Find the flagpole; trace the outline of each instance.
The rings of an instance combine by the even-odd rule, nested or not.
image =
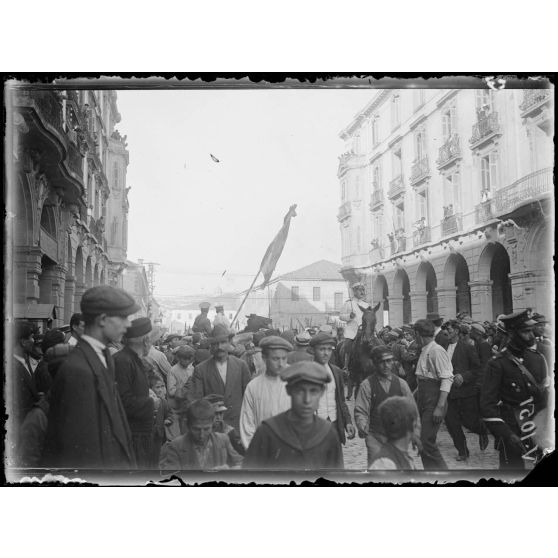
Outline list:
[[[261,270],[261,268],[256,275],[245,295],[231,323],[231,329],[234,325],[235,321],[236,321],[239,314],[254,286],[260,274]]]

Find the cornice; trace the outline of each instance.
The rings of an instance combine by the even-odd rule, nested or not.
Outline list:
[[[382,89],[362,111],[355,116],[350,124],[339,133],[339,137],[343,139],[347,139],[362,123],[367,118],[388,98],[392,90],[386,89]]]

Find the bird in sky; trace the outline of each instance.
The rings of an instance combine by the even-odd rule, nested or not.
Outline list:
[[[219,159],[212,154],[210,153],[211,158],[214,162],[219,163],[220,161]]]

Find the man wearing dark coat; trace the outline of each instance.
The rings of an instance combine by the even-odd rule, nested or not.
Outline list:
[[[232,347],[230,340],[232,336],[227,328],[217,325],[213,330],[209,341],[212,356],[195,367],[192,377],[192,399],[200,399],[211,394],[223,395],[224,404],[227,408],[223,419],[238,432],[241,408],[245,389],[251,378],[248,366],[244,361],[229,354]]]
[[[448,403],[445,423],[449,433],[458,452],[457,461],[466,461],[470,455],[463,430],[463,426],[482,437],[479,440],[481,449],[485,450],[489,442],[485,432],[481,435],[481,421],[477,393],[477,379],[480,372],[480,361],[475,347],[459,338],[459,323],[455,321],[449,321],[446,329],[449,342],[447,351],[451,359],[454,377],[448,397]]]
[[[149,369],[142,359],[146,357],[151,346],[150,335],[152,328],[151,320],[146,317],[141,317],[132,321],[123,338],[124,348],[114,355],[115,372],[118,390],[127,418],[131,433],[133,446],[137,464],[139,468],[150,468],[152,463],[153,445],[153,430],[155,411],[155,397],[150,395],[150,387],[148,377]]]
[[[191,330],[195,333],[201,333],[207,336],[211,335],[212,327],[211,322],[208,317],[208,313],[210,306],[209,302],[201,302],[200,307],[201,313],[196,317],[194,323]]]
[[[115,382],[114,362],[107,345],[112,342],[119,342],[130,324],[128,316],[138,311],[139,307],[128,293],[121,289],[103,285],[91,288],[84,293],[81,302],[81,309],[85,324],[85,333],[58,371],[51,392],[51,399],[44,465],[57,468],[128,469],[135,467],[135,461],[127,419]]]
[[[331,422],[318,417],[316,413],[326,384],[332,380],[324,367],[316,362],[300,361],[283,370],[281,374],[282,379],[287,382],[287,392],[291,398],[291,409],[264,421],[257,429],[244,458],[243,469],[279,469],[302,470],[343,469],[343,453],[336,429]]]

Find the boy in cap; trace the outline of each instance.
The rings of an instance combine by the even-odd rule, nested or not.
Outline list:
[[[243,458],[233,448],[228,436],[214,431],[215,408],[209,401],[202,399],[193,402],[188,408],[187,413],[188,431],[170,442],[163,448],[159,465],[162,470],[215,470],[233,468],[239,468]]]
[[[45,456],[47,466],[66,468],[134,468],[135,461],[127,418],[116,386],[114,362],[107,345],[111,342],[119,342],[131,323],[127,317],[141,309],[127,292],[118,288],[104,285],[88,289],[81,299],[81,309],[85,325],[85,332],[58,371],[51,392],[49,419]]]
[[[173,423],[171,427],[171,439],[185,432],[182,423],[182,416],[190,399],[191,386],[192,382],[190,381],[194,371],[193,361],[194,361],[195,350],[186,344],[178,348],[175,354],[177,362],[171,369],[168,379],[168,400],[173,419]]]
[[[132,441],[138,467],[147,469],[152,467],[153,441],[153,425],[155,409],[155,397],[150,396],[150,387],[148,379],[149,370],[143,360],[147,356],[151,344],[150,333],[152,329],[151,319],[145,317],[141,317],[132,321],[123,338],[124,348],[114,356],[115,374],[118,391],[126,413],[132,436]]]
[[[304,361],[293,364],[281,372],[281,377],[287,384],[287,392],[291,399],[291,409],[264,421],[258,428],[246,453],[243,469],[281,469],[302,470],[343,469],[343,457],[340,440],[332,423],[315,415],[326,384],[332,380],[323,366],[317,363]]]
[[[262,357],[265,363],[265,372],[253,378],[248,384],[244,394],[240,416],[240,434],[244,448],[248,448],[255,432],[262,421],[287,410],[290,406],[290,401],[283,382],[280,377],[281,372],[288,366],[288,356],[292,350],[292,345],[283,338],[276,336],[267,336],[259,343],[262,351]]]
[[[500,457],[500,469],[523,470],[526,463],[534,463],[538,455],[538,447],[532,442],[536,434],[535,417],[546,408],[549,380],[544,359],[540,354],[534,354],[530,362],[526,357],[535,339],[533,328],[536,322],[530,319],[527,311],[514,313],[500,318],[509,336],[507,346],[498,356],[489,360],[481,393],[481,414],[486,425],[495,438]]]
[[[324,390],[324,394],[320,401],[317,412],[318,416],[324,419],[332,422],[337,431],[341,443],[345,444],[347,436],[350,440],[355,437],[356,433],[344,396],[344,387],[342,370],[329,362],[332,354],[335,343],[335,339],[329,334],[322,332],[314,336],[310,342],[310,346],[315,362],[323,366],[331,381],[327,383]]]
[[[225,422],[224,418],[224,414],[227,410],[227,408],[224,404],[223,397],[216,394],[211,394],[203,398],[213,405],[215,411],[214,426],[213,431],[219,433],[227,435],[234,449],[241,455],[245,455],[245,449],[238,433],[232,426]]]

